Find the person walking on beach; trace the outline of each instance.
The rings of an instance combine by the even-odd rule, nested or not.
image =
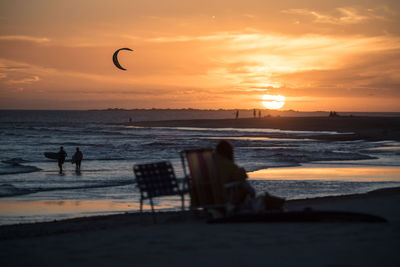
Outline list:
[[[260,207],[260,211],[267,210],[282,210],[285,200],[279,197],[273,196],[266,192],[262,196],[256,197],[256,193],[253,187],[248,183],[247,179],[248,177],[246,173],[245,169],[238,166],[234,163],[234,156],[233,147],[228,141],[222,140],[216,145],[216,151],[215,155],[217,164],[219,170],[220,178],[224,184],[232,182],[242,182],[234,192],[231,201],[239,206],[245,203],[246,200],[250,200],[254,205],[258,205]]]
[[[62,166],[65,161],[65,159],[67,156],[67,154],[62,146],[61,146],[59,151],[58,154],[59,155],[58,158],[59,173],[62,174],[63,172]]]
[[[75,163],[76,165],[76,172],[80,172],[81,166],[81,162],[83,158],[83,153],[79,150],[79,146],[78,148],[77,146],[76,151],[72,158],[72,163]]]

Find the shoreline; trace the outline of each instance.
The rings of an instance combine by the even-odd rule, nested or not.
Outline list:
[[[27,223],[21,223],[6,225],[0,225],[0,240],[17,238],[21,238],[79,231],[84,230],[89,230],[104,229],[111,227],[123,226],[129,224],[147,225],[158,224],[181,223],[206,223],[206,219],[205,214],[200,211],[189,211],[186,206],[186,211],[170,211],[156,210],[157,223],[153,223],[153,213],[148,211],[141,213],[137,211],[120,213],[108,215],[99,215],[80,217],[50,221]],[[287,211],[300,210],[307,207],[319,207],[321,203],[326,204],[330,202],[351,201],[356,201],[379,197],[396,196],[400,196],[400,187],[388,187],[370,191],[365,193],[343,195],[314,197],[310,198],[287,200],[285,206]],[[93,228],[85,228],[91,224],[98,224],[98,226]],[[112,225],[108,224],[112,221]]]
[[[345,117],[274,117],[252,118],[226,119],[204,119],[182,120],[143,121],[131,122],[116,124],[119,125],[145,127],[182,127],[205,128],[247,128],[274,129],[298,131],[330,131],[337,132],[340,134],[332,135],[323,134],[317,135],[303,136],[300,138],[309,138],[323,140],[342,141],[361,140],[376,141],[391,140],[400,141],[400,117],[359,117],[347,116]]]

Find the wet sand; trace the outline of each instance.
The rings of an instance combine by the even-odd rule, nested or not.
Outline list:
[[[142,121],[142,122],[123,123],[127,125],[149,127],[186,127],[209,128],[265,128],[300,131],[333,131],[343,133],[339,135],[322,135],[317,136],[313,135],[311,138],[325,140],[357,140],[361,139],[374,141],[385,140],[395,140],[400,141],[400,117],[357,117],[347,116],[345,117],[274,117],[233,119],[187,120]]]
[[[156,215],[157,223],[153,222],[152,214],[129,213],[120,215],[102,216],[73,219],[55,222],[4,226],[0,226],[0,254],[2,266],[178,266],[310,266],[399,266],[398,249],[400,242],[400,188],[378,190],[366,194],[287,201],[286,210],[301,210],[306,207],[318,210],[337,210],[363,212],[384,217],[389,222],[385,223],[255,223],[229,224],[206,224],[206,217],[201,213],[161,212]]]

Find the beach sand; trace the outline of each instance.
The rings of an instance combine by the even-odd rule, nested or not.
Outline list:
[[[208,224],[202,213],[178,212],[158,212],[156,224],[151,214],[128,213],[120,215],[102,216],[65,220],[56,222],[0,226],[0,248],[1,266],[207,266],[387,266],[400,266],[400,258],[398,254],[400,238],[400,188],[378,190],[366,194],[287,201],[286,210],[301,210],[306,207],[318,210],[337,210],[363,212],[387,218],[387,223],[248,223],[232,224]]]
[[[348,140],[357,140],[361,139],[374,141],[385,140],[395,140],[400,141],[400,117],[359,117],[347,116],[345,117],[276,117],[252,118],[230,119],[221,119],[181,120],[147,121],[127,123],[123,125],[127,125],[149,127],[186,127],[209,128],[265,128],[300,131],[333,131],[341,133],[340,135],[328,135],[324,134],[318,135],[312,135],[312,139],[345,141]],[[304,138],[308,138],[305,134]]]

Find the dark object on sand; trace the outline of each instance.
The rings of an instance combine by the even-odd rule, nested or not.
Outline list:
[[[49,152],[45,152],[44,155],[45,157],[51,159],[56,160],[60,159],[60,155],[59,153]]]
[[[325,211],[303,210],[305,211],[274,212],[270,212],[247,214],[236,214],[231,216],[209,220],[209,223],[263,223],[286,222],[353,222],[357,222],[380,223],[387,222],[387,220],[381,217],[364,213],[340,211]]]
[[[142,213],[143,200],[148,199],[150,200],[151,207],[153,214],[154,212],[153,202],[152,198],[161,196],[180,195],[182,203],[182,210],[184,210],[184,192],[180,188],[174,172],[173,167],[170,162],[166,161],[152,163],[135,165],[133,168],[136,178],[137,185],[140,191],[140,210]]]

